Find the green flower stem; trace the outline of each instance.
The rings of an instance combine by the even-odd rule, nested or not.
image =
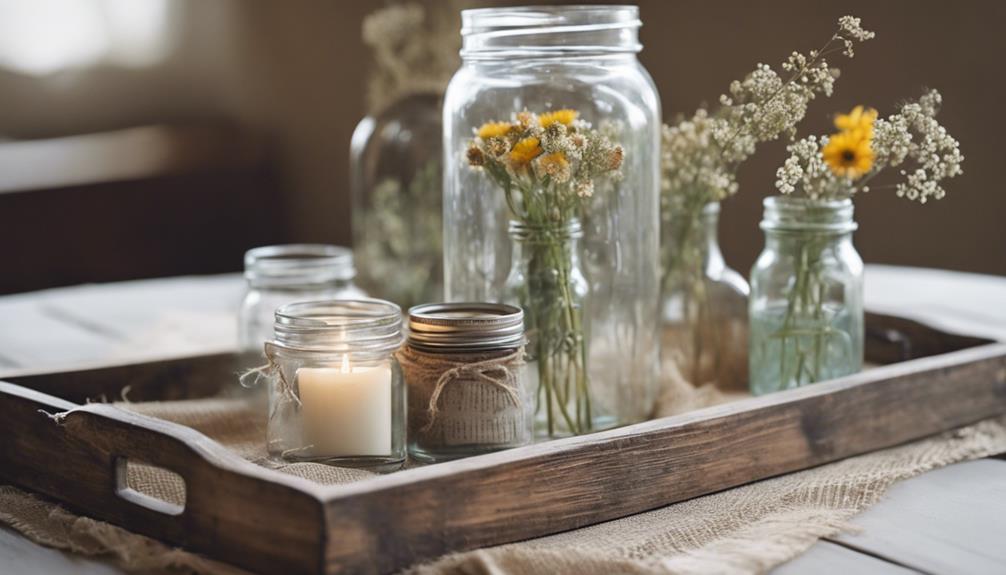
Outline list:
[[[685,328],[689,341],[691,357],[690,366],[680,366],[683,372],[686,367],[690,368],[688,376],[691,382],[699,383],[701,379],[701,369],[708,329],[716,329],[712,322],[705,326],[709,312],[708,294],[706,291],[701,243],[706,240],[702,223],[702,212],[706,204],[704,196],[699,196],[697,201],[693,200],[682,206],[671,221],[664,223],[670,227],[672,238],[669,246],[672,251],[666,256],[661,286],[664,294],[670,294],[678,289],[682,291]]]
[[[538,361],[539,385],[539,406],[543,398],[548,432],[551,436],[557,433],[557,420],[562,421],[571,433],[578,434],[590,429],[590,403],[585,373],[586,351],[581,319],[572,284],[572,259],[566,239],[547,232],[538,232],[526,241],[525,249],[529,250],[527,262],[527,289],[522,292],[522,306],[527,310],[529,322],[534,330],[533,348]]]
[[[793,380],[798,386],[805,374],[809,383],[817,382],[821,378],[824,347],[826,339],[835,335],[836,330],[825,323],[824,301],[826,288],[820,276],[821,270],[820,254],[824,248],[825,240],[815,237],[801,243],[796,268],[796,280],[787,300],[787,307],[782,327],[771,336],[780,339],[780,355],[779,374],[782,381],[787,382]],[[791,341],[795,354],[795,364],[791,378],[787,358],[787,344]],[[799,327],[795,325],[800,317],[806,317],[813,320],[813,327]],[[811,349],[804,349],[801,345],[801,337],[811,336],[812,342]],[[819,254],[813,259],[811,254]]]

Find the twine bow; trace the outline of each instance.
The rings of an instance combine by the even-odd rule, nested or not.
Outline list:
[[[440,374],[430,396],[428,410],[428,422],[419,430],[424,433],[429,431],[435,423],[439,410],[439,399],[447,386],[457,381],[465,379],[473,379],[487,383],[503,391],[510,402],[516,407],[520,407],[521,401],[518,387],[510,382],[516,379],[514,374],[507,365],[515,359],[523,357],[523,347],[513,353],[502,357],[491,358],[473,362],[453,362],[437,357],[436,361],[452,366]],[[406,354],[399,352],[399,360],[414,363]]]
[[[302,404],[288,381],[284,372],[275,357],[276,345],[271,342],[266,342],[264,346],[264,353],[266,357],[267,363],[263,365],[248,369],[239,375],[239,381],[242,386],[248,388],[256,387],[264,379],[268,380],[274,378],[278,381],[277,389],[280,397],[278,403],[294,402],[298,407]]]

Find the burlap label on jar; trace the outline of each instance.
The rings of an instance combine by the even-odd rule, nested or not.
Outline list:
[[[531,438],[532,397],[526,380],[523,348],[481,353],[428,353],[406,345],[398,353],[408,390],[408,430],[410,441],[431,448],[470,445],[489,445],[514,446],[528,443]]]

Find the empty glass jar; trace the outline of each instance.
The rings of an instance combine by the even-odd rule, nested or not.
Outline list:
[[[858,372],[862,368],[864,349],[863,264],[852,242],[852,235],[857,226],[853,219],[852,200],[818,201],[787,197],[769,197],[764,200],[764,218],[761,224],[766,236],[765,248],[752,268],[749,310],[750,332],[750,385],[753,393],[762,394],[795,387]]]
[[[637,59],[639,16],[635,6],[572,6],[480,9],[462,11],[463,63],[446,90],[444,113],[444,254],[446,298],[450,301],[488,301],[520,303],[514,292],[530,288],[522,305],[529,325],[529,346],[539,383],[560,391],[569,419],[553,412],[552,428],[543,430],[554,436],[596,430],[647,419],[653,410],[658,368],[658,254],[660,105],[653,81]],[[560,222],[559,229],[544,233],[552,247],[531,248],[543,237],[531,232],[526,240],[511,238],[511,214],[498,181],[472,166],[466,152],[479,127],[492,122],[516,122],[525,110],[550,117],[571,116],[586,122],[624,149],[619,179],[595,180],[592,189],[580,191],[583,207],[578,216],[580,242],[555,242],[570,221]],[[550,294],[538,291],[548,273],[559,274],[572,266],[576,254],[585,291],[548,311]],[[553,283],[558,292],[581,290],[569,275]],[[514,285],[515,264],[528,283],[524,288]],[[543,334],[567,334],[539,345]],[[581,411],[581,425],[576,425],[576,405]],[[522,241],[525,253],[515,254]],[[542,365],[541,359],[560,358]]]
[[[747,325],[748,285],[741,275],[726,265],[718,243],[719,202],[706,205],[697,218],[687,214],[670,214],[662,230],[664,241],[662,246],[664,270],[662,305],[662,361],[671,363],[680,375],[695,386],[712,382],[721,389],[746,389],[748,364]]]
[[[355,273],[352,252],[347,248],[332,245],[314,244],[290,244],[254,248],[245,253],[245,276],[248,286],[239,311],[239,350],[250,355],[249,362],[260,366],[263,344],[273,338],[274,312],[281,305],[298,301],[365,297],[364,293],[353,284]]]
[[[442,297],[442,114],[442,96],[432,93],[413,93],[397,101],[375,116],[364,118],[354,131],[351,147],[354,251],[357,255],[361,286],[369,293],[393,301],[406,308],[425,301],[439,301]]]
[[[394,356],[402,341],[400,308],[389,302],[371,299],[302,302],[284,305],[275,312],[275,338],[265,346],[270,365],[270,410],[267,427],[268,453],[287,461],[310,461],[342,466],[390,470],[398,467],[405,461],[405,390],[400,366]]]

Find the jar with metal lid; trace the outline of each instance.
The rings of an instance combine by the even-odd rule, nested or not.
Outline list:
[[[245,253],[245,276],[248,286],[240,308],[238,337],[240,351],[255,355],[250,361],[256,365],[261,364],[262,345],[272,338],[275,311],[280,306],[288,303],[336,298],[360,298],[366,295],[352,283],[356,274],[351,250],[340,246],[320,244],[290,244],[258,247]]]
[[[311,461],[341,466],[391,470],[400,466],[406,458],[405,433],[405,391],[400,367],[394,355],[402,342],[400,307],[392,303],[374,299],[299,302],[282,306],[275,313],[274,339],[265,345],[270,374],[270,408],[267,429],[269,455],[288,461]]]
[[[409,334],[406,344],[397,354],[404,373],[408,392],[409,452],[415,459],[430,462],[448,460],[526,445],[533,440],[534,410],[533,387],[528,379],[524,355],[524,314],[520,308],[508,305],[483,303],[420,304],[409,311]]]

